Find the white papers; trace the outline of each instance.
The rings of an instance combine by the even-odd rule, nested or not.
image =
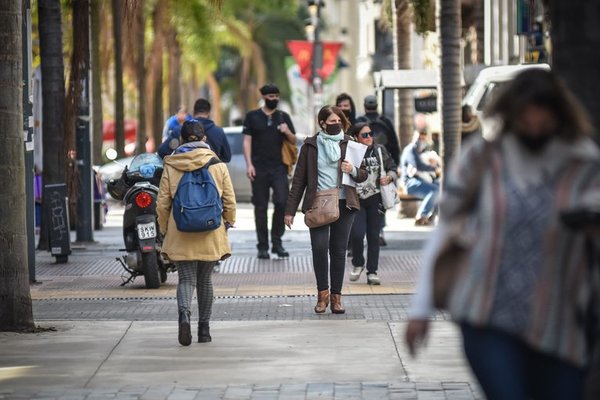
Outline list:
[[[352,141],[348,141],[347,149],[345,156],[345,161],[347,161],[357,168],[360,168],[362,162],[366,151],[368,147],[358,142]],[[349,174],[343,172],[342,180],[342,184],[355,187],[356,184]]]

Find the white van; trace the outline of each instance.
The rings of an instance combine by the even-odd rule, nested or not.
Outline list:
[[[514,65],[489,67],[480,71],[476,79],[468,91],[463,100],[463,105],[469,105],[475,115],[479,117],[482,123],[483,132],[484,138],[490,135],[492,128],[491,122],[483,119],[483,112],[486,106],[490,101],[493,96],[494,91],[500,87],[506,82],[512,80],[518,73],[527,69],[536,68],[550,70],[549,64],[528,64],[526,65]]]

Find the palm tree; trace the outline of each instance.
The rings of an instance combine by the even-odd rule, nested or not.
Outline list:
[[[441,47],[441,78],[438,90],[438,108],[441,112],[442,146],[442,151],[445,168],[449,165],[450,161],[459,150],[460,144],[461,116],[461,101],[462,95],[461,78],[462,74],[461,67],[461,15],[460,0],[437,0],[438,31],[440,35]]]
[[[591,116],[597,132],[600,127],[600,100],[598,96],[600,89],[600,81],[597,76],[600,69],[600,59],[596,50],[600,47],[600,26],[598,22],[599,12],[598,3],[585,0],[560,1],[552,0],[545,3],[549,3],[551,16],[551,34],[553,51],[552,56],[553,69],[564,79],[570,88],[582,102]],[[596,134],[595,140],[600,144],[600,134]]]
[[[65,111],[65,89],[62,36],[61,5],[61,0],[38,0],[38,19],[42,81],[42,91],[43,147],[44,151],[42,180],[44,184],[65,183],[66,155],[64,143]],[[38,247],[43,250],[47,249],[48,242],[45,215],[47,215],[46,202],[42,202],[44,209],[42,215],[41,233]]]
[[[411,7],[408,0],[394,0],[396,29],[395,34],[397,57],[397,69],[412,69],[411,54],[411,24],[413,17]],[[410,143],[412,139],[413,125],[413,97],[412,90],[405,90],[399,90],[399,117],[400,121],[399,134],[399,140],[401,149]]]
[[[7,179],[0,194],[0,202],[11,211],[0,213],[0,243],[4,244],[0,259],[0,331],[17,331],[30,330],[34,328],[29,281],[27,257],[25,177],[23,134],[22,83],[22,44],[22,2],[13,0],[0,0],[0,36],[6,39],[0,47],[0,90],[3,94],[0,98],[0,138],[3,144],[0,148],[0,168],[7,173]]]

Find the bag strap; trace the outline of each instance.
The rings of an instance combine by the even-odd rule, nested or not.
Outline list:
[[[380,177],[388,176],[387,175],[387,173],[385,171],[383,160],[382,152],[381,151],[381,147],[378,146],[377,148],[377,152],[379,157],[380,163]]]

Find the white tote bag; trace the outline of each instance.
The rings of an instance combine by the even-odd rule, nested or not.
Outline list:
[[[400,202],[400,200],[397,191],[396,185],[394,181],[386,185],[380,185],[380,190],[382,199],[382,203],[385,209],[390,209]],[[380,176],[383,177],[387,176],[383,163],[383,159],[380,146],[377,149],[380,162]]]

